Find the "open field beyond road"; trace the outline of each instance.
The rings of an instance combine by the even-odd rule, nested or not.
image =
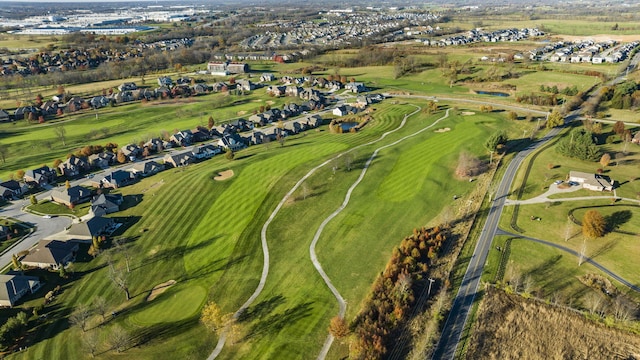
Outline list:
[[[468,354],[474,354],[471,358],[494,359],[519,358],[536,359],[564,358],[613,359],[631,359],[640,352],[640,338],[587,320],[583,316],[572,311],[533,300],[528,300],[516,295],[509,295],[502,291],[487,287],[474,329]]]

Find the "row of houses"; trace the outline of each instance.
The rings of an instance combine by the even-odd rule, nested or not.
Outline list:
[[[478,28],[476,28],[462,34],[447,37],[439,39],[430,39],[420,40],[424,45],[442,47],[460,45],[481,42],[512,42],[525,40],[534,37],[540,37],[545,35],[544,32],[536,28],[529,28],[517,29],[513,28],[507,29],[503,29],[492,31],[488,31]]]
[[[87,109],[97,109],[112,105],[116,105],[134,101],[151,100],[164,98],[183,97],[230,90],[238,86],[247,91],[255,89],[254,85],[246,80],[239,80],[237,85],[220,82],[210,85],[202,83],[191,84],[191,78],[180,78],[175,85],[170,77],[161,77],[157,80],[160,85],[156,89],[146,88],[138,88],[135,83],[129,82],[121,84],[118,92],[100,95],[85,99],[77,96],[71,97],[66,101],[61,97],[55,96],[50,99],[39,104],[20,106],[11,113],[0,108],[0,122],[5,122],[21,120],[44,120],[67,113],[71,113]]]

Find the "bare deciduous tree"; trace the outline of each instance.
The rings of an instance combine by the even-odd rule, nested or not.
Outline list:
[[[586,240],[583,240],[583,244],[582,244],[579,256],[578,265],[580,266],[584,263],[586,256],[587,247],[586,244]]]
[[[103,297],[99,296],[94,298],[93,303],[93,307],[95,310],[97,314],[101,315],[103,322],[105,319],[105,313],[106,315],[108,305],[106,301]]]
[[[129,344],[130,340],[130,334],[122,326],[118,325],[114,325],[109,331],[108,338],[108,342],[112,349],[116,350],[119,353],[125,350]]]
[[[74,312],[69,316],[69,322],[73,325],[80,327],[84,333],[86,329],[87,322],[90,316],[90,310],[87,306],[82,304],[75,308]]]
[[[97,330],[92,331],[83,333],[81,338],[82,342],[83,350],[90,354],[93,359],[96,354],[98,347],[100,343],[100,338],[98,333],[96,332]]]
[[[570,218],[568,218],[567,221],[565,228],[564,238],[565,242],[569,240],[571,238],[572,222]]]
[[[631,304],[627,301],[621,296],[617,296],[613,304],[614,312],[614,316],[619,320],[624,322],[628,321],[631,317],[633,312]]]
[[[130,294],[128,286],[128,273],[121,269],[117,269],[113,263],[109,260],[109,277],[113,284],[125,293],[126,300],[130,300]]]
[[[585,305],[589,310],[591,314],[599,313],[601,309],[603,301],[603,300],[602,296],[595,292],[591,292],[590,294],[585,297]]]
[[[54,127],[54,132],[55,134],[62,143],[64,147],[65,145],[66,147],[66,128],[64,127],[65,126],[61,124]]]

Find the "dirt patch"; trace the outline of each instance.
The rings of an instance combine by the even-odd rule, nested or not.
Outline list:
[[[501,290],[488,287],[478,312],[478,319],[474,327],[467,354],[473,354],[479,358],[488,359],[636,359],[640,351],[640,337],[587,319],[583,314],[562,307],[550,305],[533,299],[526,299],[517,295],[510,295]]]
[[[214,177],[214,180],[219,181],[223,181],[230,178],[234,176],[234,174],[233,170],[224,170],[226,171],[219,172],[217,176]]]
[[[244,110],[241,111],[239,111],[238,110],[237,115],[241,116],[246,114],[248,112]]]
[[[460,113],[462,114],[460,115],[467,116],[475,115],[475,112],[467,111],[465,111]]]
[[[153,300],[158,296],[168,289],[168,288],[172,286],[177,282],[174,280],[169,280],[169,281],[156,285],[151,291],[149,295],[146,300],[148,302]]]
[[[445,128],[438,129],[433,132],[437,133],[442,133],[446,132],[451,131],[451,129],[447,127]]]

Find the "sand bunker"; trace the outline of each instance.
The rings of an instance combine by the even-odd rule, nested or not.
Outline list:
[[[222,181],[232,177],[234,174],[233,170],[227,170],[218,173],[218,176],[214,177],[214,180],[218,181]]]
[[[462,115],[465,116],[475,115],[475,113],[474,112],[466,111],[465,112],[461,112]]]
[[[433,132],[437,133],[440,133],[447,132],[451,130],[451,129],[447,127],[445,128],[438,129]]]
[[[155,286],[152,290],[150,294],[147,298],[146,301],[151,301],[168,289],[170,287],[176,283],[176,281],[174,280],[170,280],[168,281]]]

